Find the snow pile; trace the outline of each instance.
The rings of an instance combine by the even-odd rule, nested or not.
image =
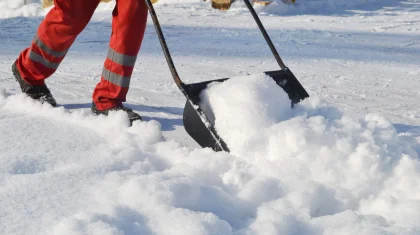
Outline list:
[[[378,115],[370,114],[358,121],[344,115],[340,111],[313,97],[306,99],[292,110],[287,95],[265,74],[246,77],[236,77],[219,84],[212,84],[201,97],[213,111],[216,128],[232,150],[231,154],[222,152],[216,153],[208,149],[193,149],[184,147],[174,141],[163,141],[159,124],[155,121],[134,123],[133,127],[128,127],[127,117],[122,112],[112,113],[109,117],[95,116],[84,110],[70,111],[38,104],[23,95],[11,95],[0,89],[0,126],[6,135],[2,135],[0,165],[0,206],[2,210],[0,234],[63,234],[99,234],[103,235],[172,234],[198,235],[202,234],[241,235],[309,234],[419,234],[420,217],[416,216],[420,208],[420,166],[416,149],[418,145],[412,137],[398,135],[390,123]]]
[[[24,4],[24,0],[0,0],[0,19],[3,18],[8,18],[22,16],[28,17],[42,15],[44,11],[42,9],[41,4],[37,1],[33,1],[29,0],[27,1],[27,5]]]
[[[290,110],[290,102],[283,90],[271,79],[262,74],[248,77],[237,77],[220,84],[214,84],[201,94],[204,104],[213,110],[215,126],[221,136],[227,143],[234,155],[248,163],[252,167],[252,171],[243,169],[241,177],[232,183],[241,190],[238,195],[254,203],[262,203],[257,210],[256,220],[248,228],[256,234],[316,234],[321,231],[325,234],[384,234],[388,232],[398,234],[418,233],[420,218],[416,214],[420,208],[420,184],[417,179],[420,175],[420,164],[416,150],[417,142],[411,137],[397,135],[393,126],[380,115],[370,114],[360,120],[355,120],[342,114],[316,98],[310,98],[298,104],[294,110]],[[261,182],[252,182],[257,178],[262,176],[273,183],[271,191]],[[274,194],[274,200],[259,201],[260,197]]]
[[[261,129],[263,129],[270,125],[290,118],[292,114],[291,111],[291,103],[285,92],[279,92],[279,88],[273,79],[263,74],[260,75],[237,77],[228,80],[222,83],[212,83],[205,91],[200,94],[200,98],[202,102],[201,106],[204,112],[208,114],[209,121],[214,124],[220,135],[229,143],[230,149],[240,151],[246,145],[253,143],[260,145],[260,136],[254,140],[249,138],[259,134]],[[213,112],[218,115],[216,120],[214,116]]]

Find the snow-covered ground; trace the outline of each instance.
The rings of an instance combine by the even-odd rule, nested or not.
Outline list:
[[[75,235],[84,234],[116,235],[159,234],[233,234],[238,235],[265,234],[420,234],[420,164],[419,160],[420,120],[420,0],[398,1],[297,1],[298,5],[284,5],[279,1],[266,8],[259,7],[261,18],[284,60],[311,96],[292,110],[288,106],[283,91],[262,75],[262,71],[277,70],[277,65],[251,17],[240,3],[235,3],[231,11],[223,12],[211,9],[209,2],[164,0],[155,5],[181,78],[187,83],[237,76],[226,83],[213,85],[203,97],[214,110],[217,128],[232,150],[230,154],[200,148],[183,130],[182,115],[185,99],[172,80],[150,19],[132,80],[127,105],[141,114],[145,120],[130,127],[123,113],[115,113],[108,117],[95,116],[90,113],[91,93],[100,76],[102,64],[106,55],[111,26],[110,15],[113,3],[102,4],[85,31],[80,35],[57,72],[47,82],[60,106],[56,108],[40,105],[22,95],[11,75],[10,66],[21,50],[29,45],[45,11],[39,10],[37,3],[25,6],[14,0],[0,0],[0,234],[14,235],[33,234]]]

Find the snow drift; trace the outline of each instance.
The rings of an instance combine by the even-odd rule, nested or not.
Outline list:
[[[292,110],[286,94],[266,74],[247,77],[237,77],[220,84],[213,85],[202,94],[203,102],[213,110],[215,127],[231,149],[234,155],[252,165],[253,170],[259,172],[267,179],[273,179],[276,183],[262,195],[278,194],[280,198],[261,205],[258,209],[256,220],[249,227],[255,234],[316,234],[321,231],[325,234],[381,234],[394,233],[401,234],[418,231],[416,213],[420,205],[418,194],[420,186],[416,179],[419,175],[419,165],[416,139],[397,134],[392,124],[379,115],[370,114],[359,120],[354,120],[315,97],[310,98],[300,103]],[[243,192],[261,193],[261,185],[254,185],[251,189],[242,188]]]
[[[265,74],[245,77],[236,77],[220,84],[214,84],[201,95],[214,114],[216,128],[231,148],[232,153],[216,153],[208,149],[193,149],[184,147],[174,141],[163,141],[158,122],[137,122],[130,128],[124,113],[116,112],[109,117],[97,116],[81,111],[70,112],[62,108],[53,108],[38,104],[22,95],[10,95],[3,90],[0,95],[0,124],[7,133],[20,132],[7,127],[11,116],[20,116],[20,121],[28,133],[42,133],[43,127],[56,135],[41,135],[41,141],[34,141],[34,136],[21,134],[21,144],[30,149],[38,149],[33,144],[37,144],[41,151],[27,155],[7,146],[17,146],[6,140],[1,141],[2,154],[0,202],[3,211],[2,234],[24,234],[17,222],[36,220],[29,228],[33,234],[98,234],[105,235],[128,234],[314,234],[416,234],[420,232],[418,212],[420,208],[420,166],[417,153],[418,143],[411,137],[397,134],[393,126],[385,118],[372,113],[356,121],[316,97],[308,98],[292,109],[285,93]],[[43,206],[41,218],[35,202]]]

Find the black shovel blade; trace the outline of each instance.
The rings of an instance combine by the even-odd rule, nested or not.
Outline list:
[[[229,151],[229,149],[225,142],[219,137],[212,123],[211,124],[199,105],[200,103],[200,98],[199,96],[202,91],[207,88],[207,85],[214,82],[222,82],[227,80],[229,78],[223,79],[215,80],[185,85],[187,100],[184,110],[183,119],[184,127],[188,134],[203,148],[207,147],[211,148],[215,151]],[[285,69],[276,71],[264,72],[264,73],[273,78],[276,82],[288,95],[291,101],[291,106],[310,96],[309,95],[293,74],[287,67]]]

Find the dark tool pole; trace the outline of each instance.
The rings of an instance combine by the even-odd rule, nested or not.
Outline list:
[[[245,3],[247,7],[251,13],[259,28],[264,37],[272,52],[281,69],[285,69],[286,67],[279,55],[276,49],[269,36],[261,22],[258,16],[250,2],[248,0],[244,0]]]
[[[210,123],[208,119],[202,110],[197,103],[193,102],[193,101],[185,85],[181,80],[178,74],[171,56],[165,39],[159,22],[151,0],[145,0],[146,4],[148,8],[156,30],[163,51],[167,62],[174,80],[177,85],[187,99],[187,102],[190,106],[198,115],[200,119],[200,122]],[[218,149],[218,151],[225,151],[230,152],[226,144],[218,135],[213,125],[209,125],[211,126],[207,126],[209,133],[215,142],[215,146],[211,147],[214,149]],[[184,119],[185,121],[185,114]]]
[[[154,23],[157,34],[164,53],[167,62],[174,80],[183,93],[185,94],[184,87],[184,85],[179,76],[176,69],[165,40],[162,30],[155,11],[152,2],[149,0],[145,0],[150,13],[152,19]]]
[[[179,87],[183,87],[183,83],[180,79],[172,59],[168,48],[155,11],[153,6],[150,0],[145,0],[147,5],[153,21],[156,27],[155,28],[159,39],[163,49],[163,51],[173,77],[176,83]],[[275,58],[281,69],[286,69],[286,66],[282,60],[275,47],[258,16],[254,9],[252,5],[248,0],[244,0],[247,7],[252,15],[271,50]]]

